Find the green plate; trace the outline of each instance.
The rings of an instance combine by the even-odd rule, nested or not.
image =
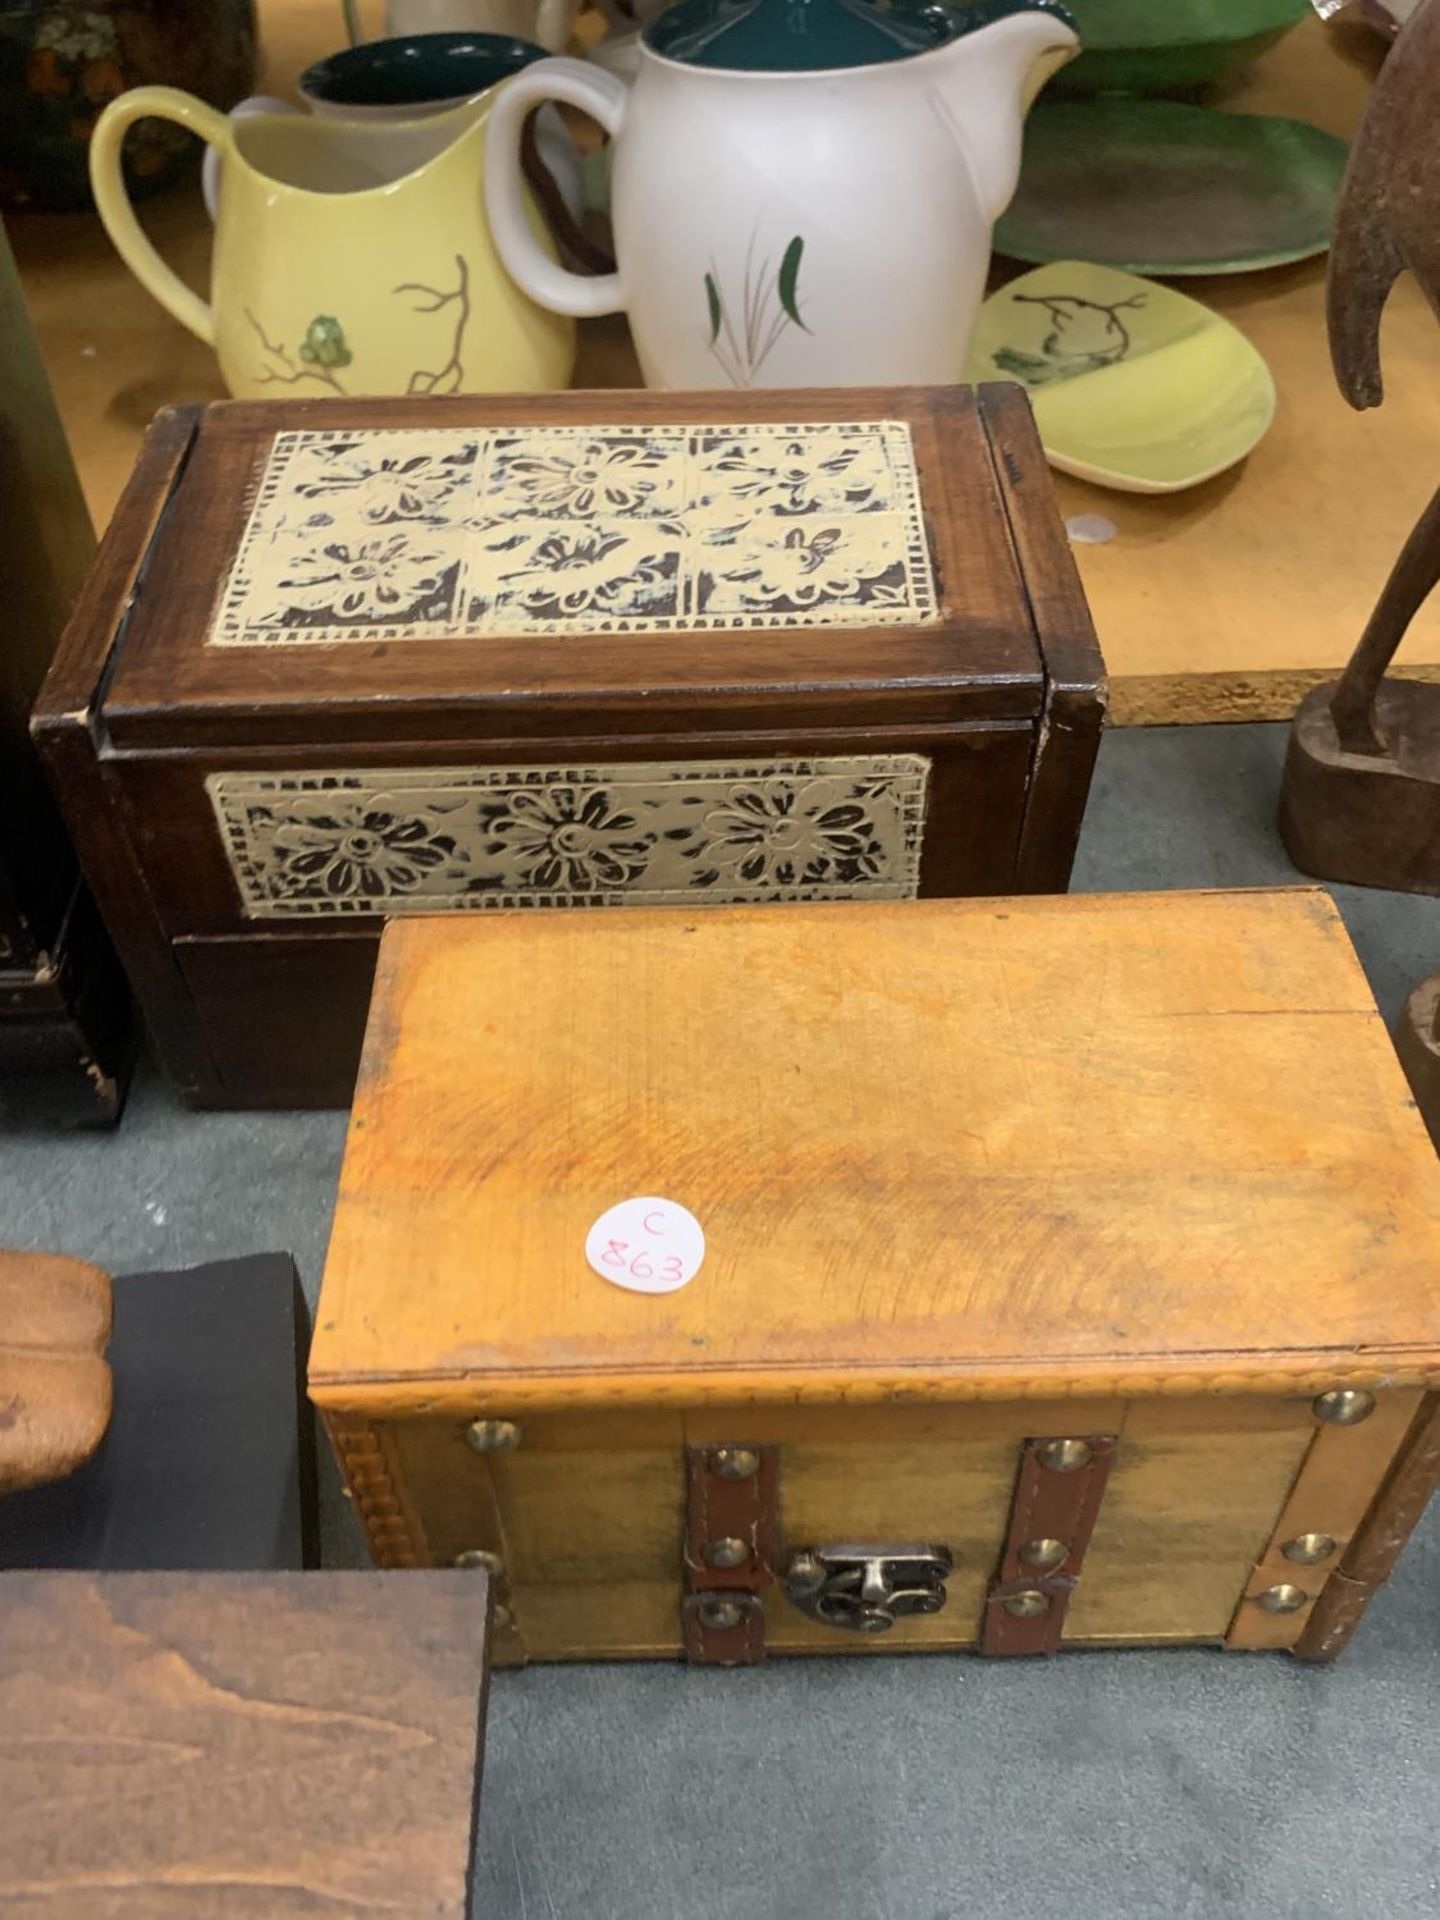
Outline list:
[[[1027,122],[1020,188],[995,232],[996,251],[1027,263],[1080,258],[1140,273],[1167,276],[1249,271],[1326,252],[1347,153],[1344,142],[1306,123],[1266,116],[1232,114],[1175,102],[1106,98],[1038,105]]]
[[[1258,351],[1230,322],[1180,291],[1115,269],[1074,261],[1039,267],[990,296],[981,310],[966,374],[971,382],[1009,378],[1027,387],[1044,449],[1053,466],[1098,484],[1130,492],[1165,493],[1196,485],[1236,464],[1254,448],[1273,420],[1276,399],[1273,378]]]
[[[1158,94],[1189,91],[1217,84],[1265,51],[1312,11],[1311,0],[1066,0],[1085,48],[1080,57],[1061,70],[1050,83],[1051,94]]]

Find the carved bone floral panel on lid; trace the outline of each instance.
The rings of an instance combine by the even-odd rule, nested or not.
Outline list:
[[[937,599],[909,425],[901,420],[846,423],[610,426],[294,432],[277,435],[209,637],[216,646],[324,644],[523,633],[552,635],[762,628],[912,626],[937,618]]]

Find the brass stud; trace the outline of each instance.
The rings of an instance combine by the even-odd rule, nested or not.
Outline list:
[[[1313,1413],[1321,1420],[1337,1426],[1352,1426],[1364,1421],[1374,1411],[1376,1403],[1374,1395],[1363,1390],[1347,1389],[1334,1389],[1320,1395],[1313,1403]]]
[[[807,1595],[818,1593],[825,1585],[829,1576],[829,1571],[824,1561],[814,1553],[802,1552],[793,1557],[785,1577],[787,1590],[796,1595]]]
[[[1023,1565],[1041,1570],[1053,1569],[1063,1563],[1069,1555],[1068,1543],[1055,1538],[1045,1537],[1026,1542],[1019,1550],[1018,1558]]]
[[[1280,1615],[1297,1612],[1309,1603],[1310,1596],[1300,1587],[1287,1583],[1281,1583],[1250,1596],[1254,1603],[1268,1613]]]
[[[1007,1596],[1001,1601],[1005,1611],[1015,1617],[1023,1619],[1035,1618],[1049,1611],[1050,1598],[1038,1588],[1023,1589]]]
[[[754,1476],[759,1471],[760,1459],[758,1453],[752,1449],[739,1447],[720,1447],[711,1452],[709,1463],[711,1470],[721,1478],[734,1481],[744,1480]]]
[[[498,1632],[504,1632],[512,1630],[515,1625],[513,1611],[508,1605],[498,1604],[492,1609],[492,1628]]]
[[[737,1537],[726,1537],[709,1542],[704,1549],[704,1559],[709,1567],[721,1569],[735,1569],[751,1558],[751,1549],[746,1541]]]
[[[460,1552],[455,1558],[454,1564],[457,1569],[480,1570],[497,1577],[503,1574],[503,1563],[498,1555],[490,1551],[479,1549],[471,1549]]]
[[[737,1600],[726,1598],[713,1598],[703,1601],[698,1610],[703,1625],[707,1628],[719,1631],[730,1630],[740,1625],[744,1617],[744,1610]]]
[[[1069,1473],[1083,1468],[1090,1464],[1094,1453],[1088,1442],[1075,1438],[1048,1440],[1037,1449],[1037,1457],[1041,1465],[1048,1470],[1061,1473]]]
[[[1317,1565],[1330,1558],[1337,1551],[1337,1542],[1334,1537],[1324,1533],[1313,1532],[1299,1535],[1282,1544],[1281,1553],[1289,1562],[1300,1565]]]
[[[469,1446],[478,1453],[495,1453],[512,1451],[519,1445],[521,1436],[520,1428],[513,1422],[497,1419],[478,1419],[468,1427],[466,1436]]]

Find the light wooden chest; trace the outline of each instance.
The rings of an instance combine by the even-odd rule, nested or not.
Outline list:
[[[386,931],[309,1375],[379,1562],[488,1565],[501,1581],[501,1659],[677,1655],[733,1663],[771,1652],[965,1648],[1010,1655],[1078,1644],[1207,1643],[1333,1656],[1391,1566],[1440,1469],[1440,1172],[1337,912],[1322,892],[1290,891],[582,915],[398,923]],[[607,1255],[632,1279],[686,1273],[644,1236],[675,1226],[677,1203],[704,1229],[704,1262],[678,1291],[642,1294],[601,1279]],[[672,1208],[602,1237],[602,1266],[587,1263],[587,1235],[609,1208],[634,1196]]]

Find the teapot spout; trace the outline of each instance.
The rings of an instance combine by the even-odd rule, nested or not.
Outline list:
[[[1018,184],[1025,116],[1045,82],[1080,50],[1080,41],[1065,11],[1051,0],[1000,0],[987,10],[1000,15],[986,26],[963,36],[950,46],[950,75],[937,86],[939,104],[967,160],[985,216],[992,224],[1007,208]]]

